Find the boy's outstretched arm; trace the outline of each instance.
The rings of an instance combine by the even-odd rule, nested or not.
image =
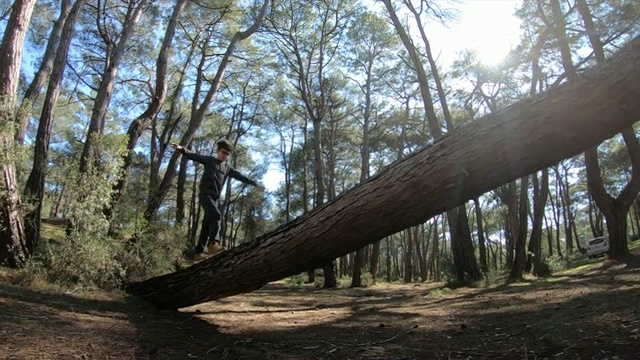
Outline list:
[[[206,164],[207,160],[208,157],[201,155],[198,154],[177,143],[171,143],[170,146],[171,146],[177,151],[184,155],[187,158],[194,161],[198,162],[202,164]]]

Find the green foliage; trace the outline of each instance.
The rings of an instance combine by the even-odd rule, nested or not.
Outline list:
[[[452,254],[444,254],[441,258],[442,279],[448,287],[453,287],[462,285],[458,281],[457,271]]]
[[[284,282],[289,286],[297,288],[302,287],[302,285],[306,283],[307,279],[307,277],[303,275],[299,274],[297,274],[284,279]]]
[[[553,272],[551,268],[551,266],[546,258],[543,258],[540,263],[537,275],[539,277],[549,277],[551,276]]]
[[[120,287],[126,275],[126,269],[117,261],[115,256],[119,251],[119,244],[104,237],[88,236],[83,236],[79,233],[75,232],[65,240],[64,244],[44,243],[34,261],[41,261],[46,271],[46,277],[49,281],[65,285],[94,286],[105,289],[114,289]]]
[[[79,173],[77,163],[73,162],[65,163],[64,181],[71,190],[64,193],[65,217],[70,220],[70,227],[64,230],[59,227],[44,226],[42,235],[45,240],[28,266],[34,277],[67,286],[93,286],[108,289],[119,288],[123,282],[169,271],[180,258],[186,243],[174,240],[181,238],[182,229],[171,229],[163,226],[155,227],[144,226],[146,232],[131,239],[114,238],[109,235],[109,223],[103,214],[103,209],[110,204],[112,189],[120,170],[120,161],[124,145],[124,136],[105,136],[98,140],[102,152],[99,169],[86,174]]]
[[[89,236],[74,230],[68,237],[64,231],[64,226],[44,224],[42,235],[46,241],[42,242],[35,256],[30,259],[27,265],[19,274],[19,282],[30,283],[41,281],[57,284],[67,287],[97,287],[105,289],[119,288],[123,283],[142,279],[168,272],[173,270],[182,257],[186,247],[186,242],[175,240],[183,237],[183,229],[160,226],[149,227],[149,231],[136,237],[124,239],[116,239],[105,236]]]
[[[543,261],[549,269],[550,273],[555,273],[574,268],[584,264],[587,257],[577,252],[572,253],[567,254],[563,258],[556,255],[549,257],[545,258]]]
[[[375,283],[373,276],[367,271],[366,271],[361,274],[361,283],[362,287],[368,287],[374,285]]]
[[[127,281],[133,281],[169,272],[174,270],[183,257],[187,249],[191,247],[185,239],[184,233],[184,229],[180,227],[175,228],[159,223],[149,227],[146,232],[126,240],[117,256],[118,259],[127,271],[126,273]]]

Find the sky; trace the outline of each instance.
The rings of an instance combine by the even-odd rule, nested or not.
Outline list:
[[[478,59],[487,65],[495,65],[505,58],[511,49],[517,47],[520,30],[520,21],[512,15],[523,0],[461,0],[456,6],[460,11],[458,21],[445,27],[439,24],[429,25],[428,30],[432,50],[438,58],[438,64],[446,68],[457,59],[459,53],[467,49],[475,49],[478,55]],[[284,174],[278,170],[277,165],[271,165],[263,179],[263,183],[268,190],[273,191],[277,189],[284,180]],[[448,2],[440,0],[444,3]]]
[[[447,56],[452,56],[454,61],[457,53],[465,49],[476,49],[480,60],[487,65],[493,65],[499,63],[508,53],[511,49],[517,47],[520,30],[520,21],[513,14],[517,6],[521,4],[522,0],[462,0],[460,4],[461,14],[459,22],[450,29],[442,29],[434,36],[433,45],[434,49],[440,48]]]

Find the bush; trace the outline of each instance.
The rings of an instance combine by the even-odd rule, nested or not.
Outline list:
[[[288,277],[284,280],[287,285],[293,287],[298,288],[302,287],[303,283],[304,285],[308,279],[309,278],[301,274],[298,274]]]
[[[31,258],[24,270],[20,272],[18,282],[33,282],[40,278],[48,282],[68,286],[96,287],[109,290],[121,287],[123,283],[140,280],[153,276],[172,271],[182,258],[186,242],[178,240],[184,237],[179,229],[156,227],[150,232],[127,239],[116,239],[96,234],[90,234],[74,231],[66,238],[41,242],[37,254]]]
[[[127,281],[137,280],[151,276],[157,275],[171,271],[176,268],[176,263],[179,263],[185,253],[190,247],[186,240],[186,237],[182,228],[175,228],[160,224],[148,228],[147,232],[136,235],[128,239],[123,241],[123,249],[117,256],[127,270]]]
[[[540,264],[537,275],[539,277],[550,277],[552,274],[552,270],[547,258],[542,258]]]
[[[548,257],[544,258],[543,261],[549,269],[549,273],[555,273],[572,268],[578,266],[585,260],[585,256],[577,252],[562,257],[555,255]]]
[[[455,287],[465,285],[460,283],[458,277],[458,273],[452,254],[447,254],[442,256],[441,260],[442,278],[447,287]]]
[[[109,235],[109,222],[103,214],[103,209],[111,203],[112,190],[121,170],[117,160],[121,159],[122,151],[126,151],[125,140],[117,138],[103,138],[104,144],[103,157],[108,157],[98,172],[91,172],[84,174],[77,172],[77,164],[70,164],[65,174],[65,183],[75,191],[64,193],[65,215],[71,225],[67,230],[67,235],[56,235],[55,241],[43,241],[33,261],[34,266],[46,280],[56,283],[77,286],[92,286],[108,289],[118,288],[125,282],[144,278],[173,270],[181,258],[186,245],[185,237],[182,229],[165,226],[140,226],[145,232],[125,239],[122,235]]]
[[[119,251],[117,243],[102,237],[87,237],[77,233],[72,233],[63,244],[43,243],[42,254],[33,260],[40,260],[45,268],[47,279],[51,282],[66,285],[77,285],[90,287],[94,286],[108,290],[120,287],[125,277],[126,271],[122,264],[116,260],[115,254]]]

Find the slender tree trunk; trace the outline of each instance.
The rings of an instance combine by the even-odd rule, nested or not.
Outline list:
[[[502,192],[507,194],[502,196],[502,201],[507,204],[507,208],[505,225],[506,227],[505,231],[506,245],[506,265],[508,268],[512,268],[514,263],[514,253],[517,241],[517,238],[520,231],[520,226],[518,214],[518,205],[517,186],[514,180],[502,189]]]
[[[57,217],[59,216],[60,208],[62,202],[65,194],[67,183],[66,181],[63,181],[62,186],[51,208],[50,215],[50,217]]]
[[[433,246],[432,249],[433,268],[434,280],[439,282],[441,279],[441,265],[440,258],[441,260],[439,246],[438,220],[437,216],[434,220]]]
[[[542,236],[543,230],[542,228],[547,199],[549,191],[548,188],[548,170],[544,169],[541,173],[540,181],[539,182],[537,174],[532,174],[533,190],[533,218],[531,236],[528,249],[529,253],[527,260],[526,270],[529,271],[533,270],[533,274],[538,276],[541,275],[542,257]]]
[[[73,6],[63,27],[53,66],[49,83],[40,118],[34,150],[32,169],[28,178],[24,191],[25,199],[33,204],[33,210],[25,215],[25,227],[27,242],[27,248],[30,253],[34,252],[40,240],[41,218],[47,166],[48,154],[51,132],[55,118],[55,112],[59,96],[70,45],[73,38],[76,21],[86,0],[78,0]]]
[[[60,3],[60,13],[56,21],[54,21],[40,65],[31,83],[25,92],[22,100],[21,111],[17,113],[16,121],[18,128],[16,135],[16,141],[23,145],[31,113],[28,109],[32,109],[44,86],[52,70],[63,27],[71,10],[72,4],[72,0],[62,0]]]
[[[393,241],[392,237],[388,236],[387,236],[386,240],[387,244],[386,249],[386,274],[387,282],[391,282],[392,280],[392,276],[391,272],[392,268],[392,260],[391,249],[393,245]]]
[[[554,219],[556,246],[557,252],[559,257],[562,258],[563,256],[560,239],[560,216],[561,206],[558,202],[561,197],[561,183],[560,185],[558,166],[553,167],[555,175],[555,179],[556,197],[555,195],[556,202],[553,201],[553,196],[551,202]]]
[[[482,212],[479,201],[478,197],[475,197],[473,200],[475,208],[476,221],[477,225],[477,230],[478,242],[480,261],[480,271],[485,273],[488,272],[487,257],[486,247],[486,243],[484,235],[484,230]]]
[[[370,256],[370,261],[369,272],[372,278],[373,285],[374,283],[375,285],[377,278],[379,269],[380,257],[380,241],[377,241],[372,244],[372,250]]]
[[[413,259],[413,244],[415,240],[412,235],[412,230],[413,229],[409,228],[404,231],[406,241],[405,243],[403,256],[404,260],[404,275],[403,277],[404,283],[411,283],[413,279],[413,267],[412,263]]]
[[[424,283],[427,279],[427,273],[426,258],[422,253],[422,249],[424,241],[424,236],[418,236],[419,228],[414,226],[414,231],[415,249],[416,257],[418,261],[418,267],[421,280]],[[424,230],[424,224],[422,224],[419,230]],[[420,231],[420,234],[424,234],[424,231]]]
[[[633,204],[633,210],[634,216],[632,222],[633,220],[636,224],[636,228],[637,230],[635,234],[636,235],[640,235],[640,208],[638,205],[637,199],[635,200]]]
[[[529,205],[528,204],[528,176],[521,177],[520,186],[520,192],[518,210],[518,222],[519,228],[515,236],[516,237],[514,263],[509,276],[512,279],[521,279],[526,268],[526,252],[527,246],[526,242],[528,225],[527,217]]]
[[[176,214],[175,219],[176,225],[182,225],[185,217],[185,205],[186,203],[184,195],[187,189],[187,176],[188,160],[185,156],[181,159],[180,166],[178,176],[177,186],[176,209]]]
[[[147,7],[149,0],[141,0],[134,8],[127,12],[123,26],[122,33],[117,44],[113,48],[110,39],[104,39],[107,52],[105,55],[104,67],[101,79],[94,103],[91,117],[80,161],[80,166],[79,168],[81,173],[90,173],[94,163],[97,162],[99,152],[98,143],[99,137],[103,135],[105,126],[106,117],[113,92],[119,66],[126,50],[133,35],[134,31],[143,12]]]

